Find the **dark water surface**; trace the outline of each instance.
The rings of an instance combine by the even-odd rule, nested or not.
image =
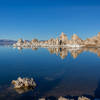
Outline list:
[[[0,100],[34,100],[41,97],[53,96],[55,97],[64,96],[68,96],[68,95],[72,96],[76,96],[87,95],[100,98],[99,97],[100,93],[100,59],[99,55],[100,53],[100,49],[98,48],[87,49],[81,50],[76,50],[58,49],[60,50],[56,49],[48,48],[50,49],[45,48],[31,49],[25,49],[19,50],[16,48],[9,47],[5,47],[1,46],[0,49]],[[33,77],[37,83],[37,87],[33,90],[25,90],[28,92],[26,92],[22,90],[14,90],[12,84],[11,86],[11,81],[16,79],[19,77]]]

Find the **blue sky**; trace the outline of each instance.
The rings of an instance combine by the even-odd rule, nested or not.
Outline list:
[[[27,39],[31,40],[33,38],[37,38],[40,40],[45,40],[54,37],[54,38],[58,36],[61,32],[65,32],[68,36],[69,37],[71,37],[73,33],[77,33],[76,34],[83,39],[96,35],[100,30],[100,0],[0,0],[0,40],[1,38],[6,39],[12,39],[16,40],[19,38]],[[57,35],[56,33],[57,31]]]

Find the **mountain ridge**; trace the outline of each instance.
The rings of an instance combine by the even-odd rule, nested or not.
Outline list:
[[[12,45],[17,42],[16,40],[4,39],[0,39],[0,45]]]

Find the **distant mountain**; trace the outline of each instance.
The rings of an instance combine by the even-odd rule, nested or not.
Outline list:
[[[14,40],[2,39],[0,39],[0,45],[11,45],[15,43],[17,42]]]

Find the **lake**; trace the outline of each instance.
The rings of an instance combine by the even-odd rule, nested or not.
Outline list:
[[[80,96],[85,95],[97,98],[100,98],[100,49],[98,48],[84,48],[80,49],[58,48],[23,48],[25,49],[20,48],[16,48],[4,46],[0,46],[0,100],[38,100],[38,98],[45,97],[56,97],[54,98],[61,96]],[[11,83],[12,80],[15,80],[19,77],[29,77],[29,78],[33,77],[37,84],[36,88],[32,90],[16,90],[14,89],[12,84]]]

